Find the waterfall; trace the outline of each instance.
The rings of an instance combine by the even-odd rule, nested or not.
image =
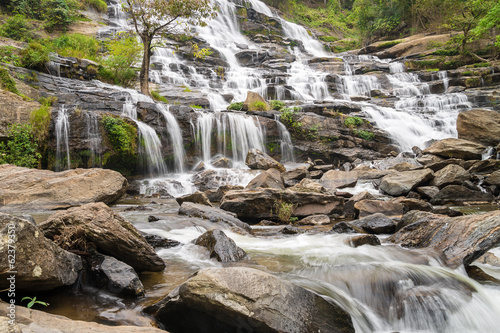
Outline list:
[[[290,133],[284,124],[280,120],[280,115],[275,115],[275,120],[278,128],[280,140],[281,158],[281,163],[288,162],[295,162],[295,158],[293,149],[293,145]]]
[[[87,134],[86,136],[90,153],[89,155],[89,159],[87,164],[92,167],[102,167],[101,155],[102,145],[102,140],[98,122],[98,118],[96,114],[89,111],[85,113],[87,130]]]
[[[70,129],[69,122],[69,117],[66,109],[64,105],[61,105],[59,109],[55,124],[56,134],[56,155],[55,170],[58,171],[66,170],[71,168],[70,152],[69,147],[69,133]]]
[[[162,105],[158,103],[158,108],[165,119],[168,133],[170,138],[171,143],[174,149],[174,171],[182,173],[184,172],[184,167],[185,153],[183,145],[182,133],[180,128],[174,116],[170,113],[169,109],[170,105],[166,108]]]

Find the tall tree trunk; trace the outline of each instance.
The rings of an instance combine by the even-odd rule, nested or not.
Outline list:
[[[142,64],[139,77],[140,84],[140,88],[142,93],[148,96],[150,96],[149,85],[149,72],[150,60],[152,52],[151,47],[151,40],[149,39],[143,39],[144,51]]]

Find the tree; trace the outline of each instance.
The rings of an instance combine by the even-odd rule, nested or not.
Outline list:
[[[488,31],[494,28],[500,27],[500,0],[499,0],[478,23],[477,27],[473,30],[473,34],[477,37],[481,37],[485,35]],[[496,41],[495,45],[500,48],[500,35],[496,35]]]
[[[202,25],[206,25],[205,20],[215,17],[216,13],[216,8],[212,6],[210,0],[126,0],[126,4],[123,5],[124,11],[129,14],[133,22],[136,33],[138,34],[144,47],[142,63],[139,77],[142,94],[150,95],[149,88],[149,68],[151,55],[155,45],[154,41],[159,38],[164,38],[172,34],[180,33],[187,24]]]

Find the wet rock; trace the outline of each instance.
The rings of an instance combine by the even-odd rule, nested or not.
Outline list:
[[[482,283],[500,285],[500,280],[488,274],[480,268],[476,266],[472,265],[473,266],[466,266],[466,271],[468,276],[476,281]]]
[[[402,197],[398,197],[400,198],[395,198],[391,200],[391,202],[398,203],[402,204],[404,206],[404,210],[405,212],[413,210],[427,211],[431,211],[432,209],[432,205],[426,201],[421,199]]]
[[[424,198],[429,199],[431,199],[435,197],[439,192],[439,188],[436,186],[422,186],[417,188],[417,192],[421,194]]]
[[[236,59],[238,60],[239,64],[246,67],[259,66],[263,61],[267,59],[269,55],[266,51],[246,50],[239,52],[235,54]]]
[[[288,235],[294,235],[300,233],[300,229],[296,227],[290,226],[286,226],[282,228],[280,232],[283,234]]]
[[[320,182],[325,188],[332,189],[342,188],[349,187],[354,187],[358,180],[358,176],[356,172],[347,172],[334,170],[330,170],[323,175]]]
[[[162,237],[157,235],[145,234],[143,234],[144,237],[148,244],[149,244],[155,248],[169,248],[177,246],[181,244],[180,242]]]
[[[480,109],[473,109],[475,110],[470,110],[459,113],[457,120],[457,129],[459,138],[482,144],[486,146],[494,146],[500,144],[500,113],[496,111]]]
[[[78,235],[78,237],[83,243],[93,247],[99,252],[113,257],[130,265],[138,272],[145,271],[162,271],[165,267],[164,261],[156,254],[152,246],[150,246],[134,226],[128,222],[103,203],[93,203],[58,212],[50,216],[46,221],[38,226],[46,236],[51,239],[58,239],[61,241],[71,236]]]
[[[357,228],[357,227],[346,222],[339,222],[334,225],[331,230],[330,233],[344,234],[345,233],[365,233],[365,231],[360,228]]]
[[[114,294],[133,297],[144,296],[145,292],[144,288],[134,269],[130,266],[112,257],[106,256],[98,255],[90,258],[90,269],[91,275],[90,277],[93,283],[97,288],[104,289]]]
[[[381,213],[389,217],[398,218],[404,214],[404,205],[395,202],[378,200],[362,200],[354,204],[354,208],[359,211],[359,216],[360,218],[377,213]]]
[[[97,169],[78,169],[56,172],[45,170],[31,169],[5,164],[0,166],[0,182],[3,186],[0,190],[0,199],[3,211],[22,209],[61,209],[93,202],[100,202],[109,203],[118,199],[125,193],[127,186],[127,180],[120,173],[111,170]]]
[[[486,201],[490,202],[494,200],[494,198],[492,194],[480,191],[481,190],[473,190],[461,185],[448,185],[441,190],[431,201],[432,204],[441,204],[452,203],[473,202]]]
[[[204,205],[212,207],[213,206],[205,193],[198,191],[195,192],[181,197],[176,198],[177,203],[180,205],[185,202],[192,202],[192,203]]]
[[[323,172],[320,170],[314,170],[309,173],[310,178],[315,179],[319,179],[323,176]]]
[[[275,204],[281,202],[293,204],[297,206],[293,214],[298,217],[316,214],[330,214],[341,213],[343,208],[343,199],[333,195],[303,192],[295,192],[290,190],[262,189],[253,190],[231,191],[227,193],[222,200],[220,207],[225,210],[235,213],[241,218],[250,219],[268,219],[277,217]]]
[[[469,265],[491,248],[500,242],[500,211],[490,212],[490,213],[470,215],[458,217],[450,217],[438,215],[429,215],[403,228],[387,239],[387,242],[397,243],[404,247],[419,248],[431,248],[441,255],[446,265],[452,268],[456,268],[461,265]]]
[[[424,150],[424,153],[434,154],[440,156],[447,158],[455,158],[467,160],[480,160],[485,148],[483,145],[466,140],[453,138],[449,138],[434,142],[430,147]]]
[[[135,206],[127,207],[124,211],[151,211],[154,210],[150,207],[147,207],[143,205],[139,205],[141,206]]]
[[[148,217],[148,222],[155,222],[160,220],[161,219],[155,216],[151,215],[149,216]]]
[[[48,239],[44,237],[42,232],[34,225],[26,220],[8,214],[0,213],[0,288],[8,290],[12,281],[15,291],[38,291],[54,289],[58,287],[71,285],[75,282],[82,267],[82,262],[79,256],[64,250]],[[15,281],[8,280],[11,276],[15,270]],[[15,250],[14,254],[8,250]]]
[[[465,215],[463,213],[457,210],[455,210],[447,206],[433,206],[433,209],[430,211],[434,214],[438,214],[445,215],[452,217],[461,216]]]
[[[261,188],[285,189],[284,182],[283,178],[281,174],[277,169],[272,168],[265,171],[261,172],[258,176],[251,180],[249,184],[244,188],[248,190],[254,189]]]
[[[397,224],[396,227],[396,231],[398,231],[403,228],[424,218],[428,218],[429,216],[433,216],[437,215],[437,214],[429,212],[416,210],[412,210],[405,214],[403,216]]]
[[[359,228],[370,234],[386,234],[395,232],[396,223],[391,219],[381,213],[376,213],[354,221],[349,222],[348,224],[357,228]]]
[[[327,191],[323,186],[316,181],[306,178],[302,180],[301,179],[300,183],[293,186],[288,189],[295,192],[299,192],[320,193],[326,193]]]
[[[433,175],[433,171],[426,169],[422,170],[408,171],[386,176],[382,178],[380,185],[380,189],[386,193],[390,195],[395,196],[405,195],[418,186],[432,179]]]
[[[302,167],[296,168],[292,170],[287,171],[283,173],[283,179],[285,182],[295,181],[299,181],[310,176],[309,175],[308,167],[304,166]]]
[[[339,307],[312,292],[271,275],[251,268],[233,267],[229,268],[214,268],[202,269],[194,276],[173,291],[161,301],[145,310],[152,315],[169,330],[174,332],[189,331],[206,331],[209,327],[211,332],[237,332],[242,331],[277,332],[315,332],[320,331],[346,333],[354,331],[350,316]]]
[[[231,238],[227,237],[223,231],[215,229],[206,232],[197,238],[194,242],[196,245],[204,247],[208,250],[210,254],[210,258],[213,258],[221,262],[234,262],[242,260],[246,257],[246,253],[243,249],[239,248]]]
[[[250,169],[254,169],[267,170],[271,168],[274,168],[281,172],[285,172],[286,170],[284,166],[280,163],[275,160],[268,155],[255,148],[251,148],[248,152],[245,163]]]
[[[437,187],[441,188],[447,185],[460,185],[465,181],[470,179],[470,175],[468,171],[458,165],[451,164],[438,171],[434,174],[434,178],[430,184]]]
[[[220,168],[231,168],[232,166],[232,161],[225,157],[222,157],[218,159],[211,163],[213,167]]]
[[[380,241],[377,236],[371,234],[369,235],[364,235],[352,236],[352,237],[348,239],[348,244],[353,247],[355,248],[364,245],[369,245],[374,246],[381,245]]]
[[[418,169],[422,168],[414,164],[407,162],[401,162],[391,167],[391,169],[393,169],[400,172],[407,171],[416,170],[414,169]]]
[[[331,223],[330,218],[326,215],[312,215],[307,217],[306,217],[296,222],[297,225],[324,225],[329,224]]]
[[[207,219],[214,223],[222,223],[227,224],[230,228],[235,228],[246,233],[251,231],[250,226],[240,220],[232,214],[228,212],[218,208],[187,202],[184,202],[181,206],[179,210],[179,215],[184,215],[206,219]]]
[[[497,170],[487,177],[484,181],[485,184],[489,185],[493,185],[500,186],[500,170]]]
[[[355,203],[356,203],[363,200],[371,200],[376,198],[373,195],[366,191],[364,191],[355,195],[346,202],[344,208],[344,213],[345,217],[350,218],[357,218],[359,215],[359,210],[355,209]]]
[[[490,252],[486,252],[486,253],[473,262],[475,263],[473,264],[487,264],[496,267],[500,267],[500,258],[495,255],[495,254]]]
[[[470,174],[489,174],[494,172],[500,169],[500,161],[498,160],[489,159],[487,160],[477,161],[473,163],[469,166],[466,166],[464,162],[464,168],[466,168]],[[500,146],[499,148],[498,146],[497,151],[498,153]]]
[[[445,159],[436,155],[430,154],[425,154],[418,158],[417,157],[417,162],[425,166],[429,165],[430,164],[436,163],[444,160]]]
[[[215,202],[219,202],[225,194],[226,193],[229,191],[234,190],[239,190],[243,189],[243,186],[231,185],[221,185],[216,191],[213,197],[209,197],[210,201]]]

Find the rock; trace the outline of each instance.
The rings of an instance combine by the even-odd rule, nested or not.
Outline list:
[[[406,212],[411,210],[430,211],[432,210],[432,205],[426,201],[425,201],[421,199],[402,197],[398,197],[391,200],[391,202],[395,203],[399,203],[403,205],[404,207],[404,211]]]
[[[249,91],[247,93],[247,97],[243,104],[243,108],[241,108],[245,111],[267,111],[271,110],[271,108],[267,102],[257,93]]]
[[[34,225],[26,220],[18,218],[8,214],[0,213],[0,227],[1,231],[0,246],[0,289],[9,289],[11,282],[8,278],[13,274],[15,275],[14,287],[15,291],[26,291],[35,292],[54,289],[58,287],[71,285],[75,282],[82,267],[82,262],[79,256],[64,250],[48,239],[44,237],[42,232]],[[15,250],[14,254],[8,250]],[[17,273],[9,273],[16,271]]]
[[[354,331],[350,316],[339,307],[312,292],[271,275],[254,269],[241,267],[231,267],[229,268],[210,268],[201,270],[186,282],[174,290],[165,298],[151,307],[146,308],[146,312],[151,314],[168,330],[175,332],[201,332],[205,331],[218,332],[316,332],[320,331],[346,333]]]
[[[98,255],[90,258],[91,266],[90,264],[91,279],[93,283],[97,288],[104,289],[114,294],[133,297],[144,296],[145,292],[144,288],[134,269],[130,266],[112,257],[106,256]]]
[[[368,233],[373,234],[386,234],[395,232],[396,223],[391,219],[381,213],[376,213],[354,221],[349,222],[348,224],[357,228],[361,228]]]
[[[500,242],[500,211],[495,211],[490,213],[469,215],[458,217],[450,217],[438,215],[429,215],[403,228],[387,239],[387,242],[397,243],[404,247],[419,248],[431,248],[440,254],[445,264],[454,269],[462,265],[468,266],[490,249]]]
[[[214,223],[224,223],[234,229],[235,227],[238,231],[247,233],[252,231],[248,224],[243,222],[228,212],[218,208],[187,202],[184,202],[181,206],[179,210],[179,215],[184,215],[206,219],[207,219]]]
[[[468,276],[476,281],[477,281],[484,284],[489,284],[500,285],[500,280],[490,275],[489,275],[480,268],[476,266],[466,266],[466,271]]]
[[[376,199],[373,195],[366,191],[364,191],[355,195],[346,202],[344,208],[344,213],[345,217],[350,218],[357,218],[359,215],[359,210],[355,209],[355,203],[356,203],[363,200],[367,200]]]
[[[460,165],[464,163],[464,161],[460,159],[453,158],[449,158],[451,159],[448,159],[432,163],[427,164],[425,167],[432,170],[432,171],[436,172],[440,170],[449,165],[453,165],[452,164],[456,165]]]
[[[247,67],[259,65],[269,56],[267,52],[265,51],[248,50],[244,50],[237,53],[235,55],[236,58],[240,64],[241,65]]]
[[[436,186],[423,186],[417,188],[417,192],[421,194],[424,198],[429,199],[431,199],[435,197],[439,192],[439,188]]]
[[[221,202],[220,207],[225,210],[236,213],[239,218],[254,219],[268,219],[277,217],[276,210],[276,204],[282,202],[296,205],[297,207],[292,215],[299,217],[320,214],[328,215],[342,212],[343,206],[343,199],[332,195],[315,193],[295,192],[290,190],[262,189],[248,191],[247,190],[227,192]]]
[[[380,241],[377,236],[371,234],[369,235],[364,235],[352,236],[352,237],[348,239],[348,244],[353,247],[355,248],[364,245],[369,245],[374,246],[381,245]]]
[[[401,162],[391,167],[391,169],[393,169],[400,172],[407,171],[409,171],[421,168],[414,164],[407,162]]]
[[[214,196],[212,198],[208,198],[211,199],[209,200],[215,202],[219,202],[228,191],[235,190],[239,190],[243,189],[243,186],[229,185],[221,185],[216,191]]]
[[[424,218],[428,218],[430,216],[434,216],[439,215],[429,212],[416,210],[412,210],[405,214],[403,216],[396,226],[396,231],[398,231],[403,228]]]
[[[500,170],[497,170],[487,177],[484,181],[485,184],[489,185],[493,185],[500,186]]]
[[[459,138],[482,144],[486,146],[494,146],[500,144],[500,113],[496,111],[479,109],[474,109],[459,113],[457,120],[457,129]]]
[[[331,230],[330,233],[336,233],[340,234],[349,233],[365,233],[365,231],[360,228],[358,228],[355,226],[345,222],[339,222],[334,225]]]
[[[422,164],[422,165],[426,166],[430,164],[436,163],[444,160],[443,158],[436,155],[430,154],[425,154],[420,157],[416,159],[418,163]]]
[[[324,225],[329,224],[331,223],[330,218],[326,215],[312,215],[307,217],[306,217],[296,222],[297,225]]]
[[[231,168],[232,166],[232,161],[229,159],[225,157],[222,157],[211,163],[213,167],[220,168]]]
[[[265,171],[261,172],[258,176],[251,180],[249,184],[244,188],[248,190],[260,188],[268,188],[279,189],[284,190],[285,188],[283,178],[281,174],[277,169],[272,168]]]
[[[495,200],[492,194],[484,192],[477,190],[472,190],[464,186],[458,185],[448,185],[441,190],[431,201],[431,203],[439,205],[449,203],[477,202],[482,201],[486,201],[490,202]]]
[[[325,188],[332,189],[337,189],[348,187],[353,187],[357,184],[358,176],[356,172],[350,172],[331,170],[324,174],[320,180],[320,182]]]
[[[149,244],[155,248],[169,248],[177,246],[181,244],[180,242],[162,237],[157,235],[145,234],[143,234],[144,237],[148,244]]]
[[[430,211],[434,214],[437,214],[446,215],[451,217],[462,216],[465,214],[461,212],[450,208],[451,207],[445,206],[433,206],[433,209]]]
[[[233,240],[226,236],[226,235],[223,231],[215,229],[206,232],[197,238],[194,242],[196,245],[201,246],[207,248],[210,254],[210,258],[214,258],[218,261],[223,262],[234,262],[242,260],[246,257],[246,252],[242,249],[237,246]]]
[[[380,189],[386,193],[390,195],[395,196],[405,195],[418,186],[430,180],[433,176],[433,171],[426,169],[422,169],[424,170],[407,171],[394,174],[383,177],[380,185]]]
[[[486,159],[488,160],[477,161],[473,163],[468,168],[466,164],[468,161],[464,163],[464,168],[466,168],[470,174],[490,174],[500,169],[500,161],[498,160]],[[498,153],[500,147],[496,149]]]
[[[404,214],[404,206],[399,203],[389,201],[375,200],[362,200],[354,204],[354,208],[359,211],[359,217],[361,218],[373,214],[378,213],[382,213],[389,217],[398,218]]]
[[[299,181],[310,176],[309,175],[308,167],[304,166],[302,167],[296,168],[292,170],[287,171],[283,173],[283,179],[285,183],[291,181]]]
[[[81,242],[89,246],[93,246],[100,253],[111,256],[131,266],[138,272],[147,271],[162,271],[165,267],[165,263],[155,252],[152,246],[148,244],[135,227],[124,219],[103,203],[92,203],[55,213],[39,226],[46,237],[55,240],[63,241],[69,237],[77,235]]]
[[[487,264],[496,267],[500,267],[500,258],[498,257],[494,254],[490,252],[486,252],[485,254],[480,257],[475,261],[474,260],[474,264]]]
[[[271,168],[274,168],[281,172],[285,172],[286,170],[284,166],[280,163],[275,160],[268,155],[255,148],[251,148],[248,152],[245,163],[250,169],[254,169],[267,170]]]
[[[447,185],[460,185],[465,181],[470,179],[470,173],[460,166],[451,164],[438,171],[434,174],[434,178],[430,184],[437,187],[441,188]]]
[[[450,138],[434,142],[430,147],[424,150],[424,153],[432,154],[440,156],[447,158],[455,158],[467,160],[480,160],[485,148],[483,145],[466,140],[460,139]]]
[[[299,184],[294,185],[294,186],[289,188],[289,190],[296,192],[300,192],[319,193],[326,193],[327,191],[322,185],[315,181],[307,178],[306,178],[302,180],[301,180]]]
[[[294,235],[300,233],[300,229],[296,227],[290,226],[286,226],[282,228],[280,232],[283,234],[288,235]]]
[[[0,199],[3,211],[13,210],[40,209],[61,209],[93,202],[99,202],[110,203],[120,198],[125,192],[127,188],[127,180],[120,173],[111,170],[97,169],[78,169],[56,172],[46,170],[30,169],[6,164],[0,166]]]
[[[152,321],[149,327],[125,326],[112,326],[100,324],[94,322],[78,320],[73,320],[60,315],[56,315],[45,312],[27,308],[23,306],[16,306],[16,324],[23,332],[28,333],[87,333],[91,332],[108,333],[165,333],[165,331],[153,327]],[[8,309],[8,304],[0,300],[0,318],[6,318]],[[22,331],[13,331],[13,333]],[[1,322],[0,327],[2,327]]]
[[[197,204],[205,205],[208,206],[213,207],[213,206],[205,193],[198,191],[195,192],[181,197],[176,198],[177,203],[180,205],[185,202],[191,202]]]
[[[311,179],[320,179],[323,175],[323,171],[319,170],[314,170],[310,172],[309,175]]]

